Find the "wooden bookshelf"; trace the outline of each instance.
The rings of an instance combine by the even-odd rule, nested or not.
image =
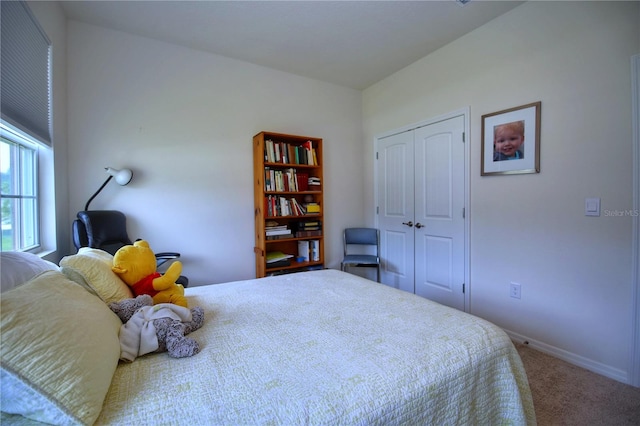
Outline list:
[[[254,175],[254,194],[256,277],[320,268],[324,266],[324,218],[322,157],[322,139],[313,137],[267,132],[259,132],[253,139]],[[278,263],[268,264],[267,259],[272,253],[280,253],[293,256]],[[308,260],[298,262],[299,246],[305,247],[307,243],[310,247]]]

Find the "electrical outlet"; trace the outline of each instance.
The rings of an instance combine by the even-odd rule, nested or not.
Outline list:
[[[510,285],[510,297],[520,299],[521,297],[521,285],[517,283],[511,282]]]

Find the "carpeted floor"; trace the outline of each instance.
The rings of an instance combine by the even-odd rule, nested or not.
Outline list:
[[[563,361],[519,343],[515,343],[526,370],[533,398],[538,426],[560,425],[567,426],[587,425],[591,426],[604,425],[618,426],[629,425],[640,426],[640,388],[633,387],[586,370]]]

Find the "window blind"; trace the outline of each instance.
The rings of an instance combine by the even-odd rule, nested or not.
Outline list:
[[[50,87],[51,43],[25,2],[21,1],[1,1],[1,30],[0,57],[1,65],[0,84],[1,118],[44,144],[51,146],[51,91]]]

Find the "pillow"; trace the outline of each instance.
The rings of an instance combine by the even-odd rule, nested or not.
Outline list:
[[[120,353],[118,334],[122,324],[117,316],[100,300],[89,293],[58,271],[49,271],[43,273],[28,283],[4,293],[1,300],[0,392],[0,408],[4,413],[19,414],[30,419],[53,424],[92,424],[97,419],[117,365]]]
[[[18,286],[30,280],[42,272],[50,270],[59,270],[58,266],[51,262],[45,260],[34,254],[25,252],[2,252],[0,255],[0,286],[2,292]]]
[[[66,256],[60,262],[61,271],[72,280],[84,287],[92,293],[99,297],[106,303],[117,302],[127,298],[132,298],[133,295],[130,289],[112,270],[113,256],[102,250],[84,247],[80,249],[76,255]]]

